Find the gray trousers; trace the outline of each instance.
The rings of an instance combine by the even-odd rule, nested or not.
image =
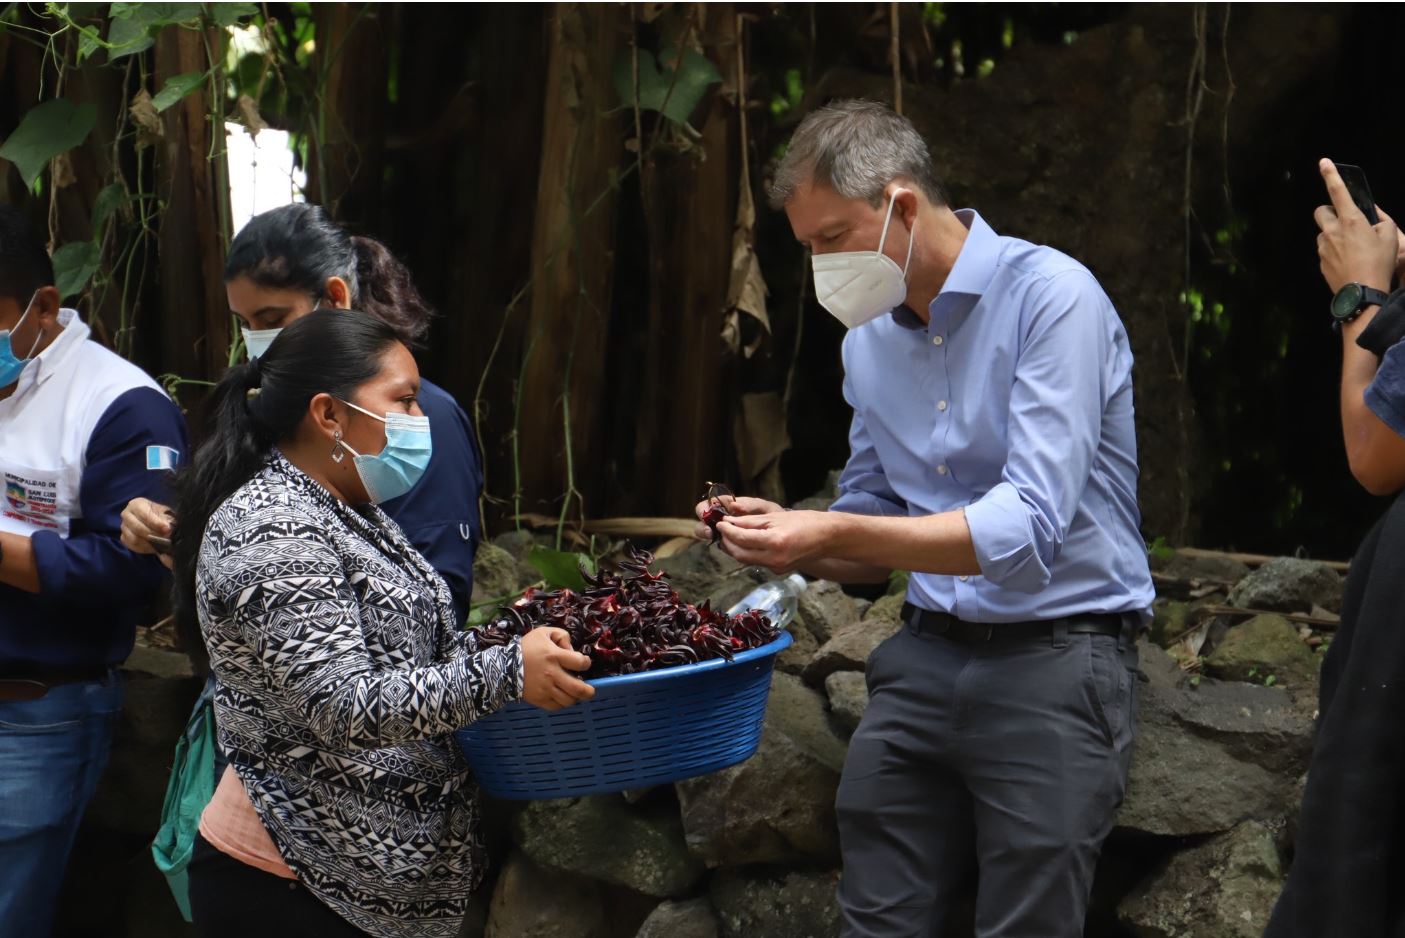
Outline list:
[[[851,742],[836,800],[844,870],[839,890],[845,938],[938,938],[957,890],[977,868],[976,938],[1070,938],[1081,935],[1097,859],[1127,785],[1135,723],[1137,654],[1133,638],[1056,632],[1052,638],[965,645],[905,627],[875,650],[866,670],[871,701]]]

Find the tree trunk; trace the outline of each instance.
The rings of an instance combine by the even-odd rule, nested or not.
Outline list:
[[[322,100],[316,114],[319,132],[312,136],[308,180],[309,199],[320,202],[339,220],[363,228],[380,210],[385,161],[385,116],[388,88],[389,9],[379,4],[324,3],[314,5],[316,52],[311,63],[314,76],[321,76]]]
[[[617,511],[686,515],[709,481],[727,478],[731,433],[726,418],[730,396],[729,359],[721,338],[731,269],[732,241],[740,181],[739,102],[745,93],[739,88],[735,100],[721,93],[712,94],[698,120],[700,153],[666,154],[645,167],[643,186],[649,272],[648,320],[644,332],[645,351],[638,361],[645,377],[635,412],[634,465],[620,468],[631,476]],[[726,87],[735,87],[740,50],[734,6],[725,4],[697,4],[698,34],[705,54],[721,71]]]
[[[616,105],[611,68],[621,44],[624,13],[617,5],[555,4],[550,15],[545,115],[532,259],[533,284],[525,336],[525,358],[519,392],[520,424],[517,431],[522,507],[530,511],[559,511],[562,498],[579,479],[603,455],[599,431],[607,331],[610,319],[617,170],[622,152],[618,117],[606,113]]]
[[[203,91],[191,94],[162,114],[164,139],[157,145],[156,179],[163,206],[158,234],[160,317],[164,361],[169,369],[183,378],[217,380],[227,366],[231,332],[222,274],[228,233],[222,228],[229,216],[227,177],[223,169],[223,147],[212,148],[211,131],[224,132],[213,124],[209,98]],[[171,76],[208,69],[204,35],[196,30],[168,28],[158,34],[154,53],[157,88]]]

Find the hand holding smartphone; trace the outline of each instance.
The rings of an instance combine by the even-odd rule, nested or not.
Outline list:
[[[1364,172],[1359,166],[1334,162],[1337,170],[1354,202],[1373,226],[1380,222],[1373,197]]]

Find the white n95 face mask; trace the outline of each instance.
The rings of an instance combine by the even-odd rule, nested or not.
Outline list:
[[[812,256],[812,265],[816,296],[823,307],[849,328],[859,327],[903,303],[907,292],[906,275],[911,258],[915,223],[910,236],[907,257],[902,269],[883,252],[898,190],[890,200],[879,245],[876,251],[843,252]]]
[[[241,327],[248,359],[252,360],[261,357],[267,350],[274,340],[282,330],[281,328],[258,330],[252,330],[245,327]]]

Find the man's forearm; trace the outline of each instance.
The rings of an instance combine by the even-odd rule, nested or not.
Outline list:
[[[829,562],[840,561],[870,570],[903,570],[943,575],[977,575],[981,573],[970,531],[962,510],[919,517],[867,516],[834,512],[834,530],[825,553]]]
[[[36,594],[40,591],[40,581],[31,539],[27,536],[9,533],[0,533],[0,583]]]
[[[903,569],[899,567],[887,567],[833,558],[821,558],[803,564],[800,569],[803,573],[812,578],[847,584],[865,584],[885,582],[894,569]]]

